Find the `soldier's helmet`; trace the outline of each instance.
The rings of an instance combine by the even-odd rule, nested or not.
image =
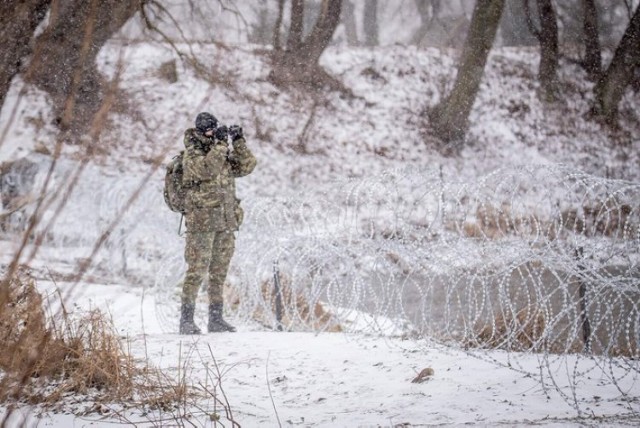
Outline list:
[[[198,114],[196,118],[195,124],[197,129],[203,133],[209,130],[215,130],[218,125],[218,120],[211,114],[207,112],[203,112]]]

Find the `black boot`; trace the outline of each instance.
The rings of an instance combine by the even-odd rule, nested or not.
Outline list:
[[[223,318],[223,303],[215,303],[209,305],[209,309],[208,332],[234,332],[237,330],[232,326],[226,322]]]
[[[181,334],[196,335],[201,334],[201,331],[195,323],[194,320],[194,314],[195,308],[194,304],[183,303],[181,307],[181,312],[179,332]]]

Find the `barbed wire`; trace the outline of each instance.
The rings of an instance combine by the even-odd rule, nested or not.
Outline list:
[[[637,411],[638,346],[640,335],[640,184],[591,177],[562,166],[528,166],[499,170],[473,183],[444,181],[439,174],[407,170],[389,172],[377,177],[331,184],[312,193],[250,201],[234,264],[239,278],[232,291],[240,296],[237,313],[248,318],[260,317],[264,324],[289,330],[341,330],[431,338],[448,345],[467,349],[477,357],[505,364],[495,357],[495,349],[512,353],[508,366],[538,377],[542,385],[555,390],[582,415],[589,399],[579,392],[582,377],[592,374],[618,391],[631,411]],[[519,356],[539,355],[538,368],[518,364]],[[280,295],[273,293],[272,268],[275,264],[280,278]],[[277,319],[276,299],[281,298],[284,314]]]
[[[331,182],[299,193],[244,200],[245,221],[238,235],[225,298],[234,317],[258,328],[304,331],[347,331],[430,339],[539,378],[543,388],[554,389],[581,414],[588,400],[580,390],[581,377],[593,375],[620,393],[631,412],[637,412],[638,395],[634,388],[639,374],[640,296],[640,184],[591,176],[561,165],[508,167],[470,182],[452,180],[436,170],[403,169],[361,179]],[[160,175],[125,215],[97,261],[95,268],[112,277],[135,281],[155,291],[158,320],[166,331],[176,331],[181,280],[186,267],[183,257],[184,241],[178,234],[179,217],[164,208]],[[119,177],[105,177],[89,172],[68,207],[74,219],[62,218],[47,242],[53,247],[89,246],[126,200],[133,181]],[[539,359],[535,370],[525,363],[533,356]],[[510,355],[506,364],[496,350]]]

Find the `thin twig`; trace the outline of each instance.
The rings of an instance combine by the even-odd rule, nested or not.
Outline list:
[[[273,397],[270,385],[268,368],[269,364],[270,355],[270,351],[269,350],[267,357],[265,371],[266,369],[266,378],[269,395],[272,404],[276,417],[278,424],[279,427],[283,427],[282,426],[276,406]]]
[[[234,420],[232,412],[231,407],[226,394],[222,386],[222,375],[216,359],[212,351],[210,344],[208,346],[209,352],[215,367],[217,373],[218,383],[218,387],[224,399],[223,407],[224,407],[227,418],[232,424],[232,426],[237,427],[241,426]]]

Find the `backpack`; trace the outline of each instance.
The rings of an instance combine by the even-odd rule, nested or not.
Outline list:
[[[174,157],[167,167],[165,175],[164,192],[164,198],[167,205],[171,211],[178,212],[184,214],[185,212],[185,202],[187,190],[187,187],[183,185],[183,157],[184,151],[181,151],[180,154]]]

